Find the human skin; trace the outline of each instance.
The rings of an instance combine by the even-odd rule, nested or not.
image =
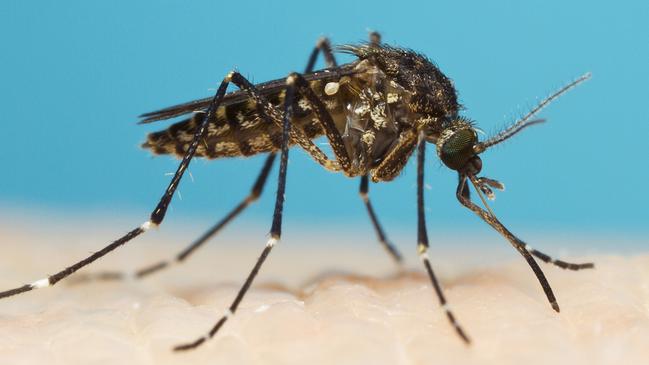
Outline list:
[[[468,245],[456,250],[432,248],[431,257],[455,315],[473,341],[469,347],[462,343],[449,324],[419,263],[411,259],[400,272],[368,235],[327,246],[322,238],[313,238],[306,247],[302,239],[319,235],[290,236],[280,243],[237,312],[215,337],[194,351],[173,354],[172,347],[203,335],[226,310],[265,241],[232,233],[220,238],[183,264],[146,280],[71,285],[72,281],[0,301],[0,360],[13,364],[347,364],[566,364],[643,364],[649,356],[649,255],[638,252],[621,255],[614,250],[562,257],[575,262],[595,261],[596,269],[573,272],[542,264],[561,306],[561,313],[553,312],[529,267],[513,250],[508,256],[506,241],[499,241],[502,251],[489,249],[497,239],[486,245]],[[99,248],[107,232],[97,232],[84,240],[71,223],[33,230],[34,224],[2,226],[0,270],[0,287],[7,288],[44,276]],[[181,247],[185,234],[155,236],[129,246],[80,273],[133,268],[170,256]],[[553,242],[553,247],[570,247],[571,242]],[[469,250],[475,259],[464,258]],[[434,246],[442,245],[443,240],[437,239]]]

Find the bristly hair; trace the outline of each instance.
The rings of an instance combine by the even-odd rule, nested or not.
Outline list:
[[[361,41],[354,44],[343,44],[334,46],[333,49],[335,52],[353,55],[359,57],[367,57],[373,48],[376,49],[382,49],[386,51],[396,52],[404,54],[412,54],[432,64],[437,67],[437,66],[433,61],[423,54],[409,48],[394,46],[384,43],[378,43],[378,44],[366,41]]]
[[[529,120],[541,111],[545,107],[560,96],[581,83],[587,80],[591,77],[591,73],[588,72],[555,92],[543,100],[535,107],[523,117],[504,130],[500,132],[488,139],[476,145],[474,149],[476,153],[480,153],[491,147],[508,139],[527,127],[537,124],[543,123],[546,120],[542,119]]]

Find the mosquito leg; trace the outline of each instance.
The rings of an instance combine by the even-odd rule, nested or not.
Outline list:
[[[546,263],[552,264],[561,268],[576,271],[584,269],[591,269],[595,267],[594,263],[590,262],[586,263],[572,263],[556,259],[554,259],[550,256],[533,248],[527,244],[523,243],[525,249],[531,253],[534,256]]]
[[[378,237],[380,243],[398,265],[402,265],[402,256],[398,250],[389,242],[375,213],[372,205],[370,201],[368,192],[369,188],[369,180],[367,175],[363,175],[361,178],[359,193],[364,203],[371,221]]]
[[[575,271],[585,269],[594,268],[594,263],[572,263],[556,259],[554,259],[548,255],[533,248],[529,245],[523,243],[524,247],[528,251],[534,256],[538,258],[546,263],[549,263],[564,269],[575,270]],[[458,173],[459,181],[463,183],[462,192],[463,196],[468,200],[470,200],[470,191],[468,187],[468,183],[466,179],[463,179],[462,175]]]
[[[275,160],[276,155],[273,151],[268,156],[249,194],[222,219],[182,251],[172,260],[161,261],[154,264],[148,265],[129,274],[123,272],[111,271],[84,274],[77,274],[73,280],[75,284],[83,283],[93,281],[114,281],[123,280],[131,278],[139,279],[143,278],[167,268],[176,263],[182,263],[186,259],[196,250],[216,234],[259,198],[263,191],[267,178]]]
[[[463,341],[469,345],[470,339],[456,320],[455,316],[450,309],[441,287],[435,275],[429,260],[428,253],[429,244],[425,220],[424,201],[424,173],[425,147],[426,143],[424,139],[420,139],[418,146],[417,161],[417,205],[418,227],[418,243],[417,247],[419,255],[425,267],[441,305],[444,310],[449,321]]]
[[[208,240],[219,232],[224,227],[235,218],[252,203],[256,202],[262,193],[271,169],[274,163],[276,155],[273,151],[267,157],[261,170],[248,196],[245,198],[220,221],[192,243],[192,244],[176,256],[176,261],[181,262],[188,258],[192,253]],[[141,277],[146,275],[146,270],[139,270],[137,275]]]
[[[295,86],[298,94],[303,97],[314,107],[313,110],[315,117],[321,124],[338,163],[345,172],[349,173],[351,169],[351,162],[341,135],[336,126],[329,112],[324,104],[318,97],[311,88],[309,84],[300,74],[292,73],[289,77],[295,78]]]
[[[226,92],[227,87],[231,80],[233,74],[229,73],[224,79],[218,89],[207,110],[206,116],[197,129],[193,137],[192,141],[175,174],[156,207],[150,215],[150,219],[138,227],[132,230],[120,238],[84,259],[70,266],[55,274],[28,284],[12,289],[6,291],[0,292],[0,298],[8,297],[14,295],[37,289],[54,285],[83,267],[88,265],[121,246],[153,227],[161,224],[178,185],[185,171],[194,155],[199,142],[205,134],[210,120],[213,116]]]
[[[270,233],[270,238],[247,278],[224,316],[219,319],[206,335],[190,343],[178,345],[173,350],[178,351],[189,350],[195,348],[214,336],[229,318],[235,314],[238,307],[273,247],[278,243],[281,238],[282,221],[288,159],[289,135],[290,125],[293,113],[293,104],[295,96],[295,85],[296,79],[293,75],[289,75],[286,80],[287,84],[286,95],[284,105],[281,152],[279,174],[275,205]]]
[[[328,38],[322,37],[317,41],[316,45],[311,54],[308,61],[305,71],[306,74],[312,72],[319,53],[322,52],[325,62],[327,68],[333,68],[337,66],[337,63],[333,54],[330,42]]]
[[[460,203],[475,213],[484,221],[491,226],[498,232],[505,237],[524,258],[533,271],[543,289],[546,296],[552,307],[558,313],[560,309],[553,292],[542,270],[526,248],[526,244],[509,231],[497,218],[480,207],[465,197],[463,190],[466,186],[466,176],[462,174],[456,192],[456,196]]]
[[[320,52],[324,55],[325,63],[327,68],[332,68],[337,67],[337,63],[334,55],[332,51],[331,43],[327,37],[321,37],[317,42],[315,47],[312,52],[310,56],[304,73],[308,73],[312,72],[315,65],[315,63]],[[375,31],[369,32],[369,41],[371,45],[378,45],[381,41],[381,37],[379,33]]]

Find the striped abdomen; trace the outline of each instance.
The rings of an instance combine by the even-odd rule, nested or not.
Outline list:
[[[276,150],[281,147],[281,117],[283,109],[284,95],[284,90],[280,89],[264,96],[275,108],[276,112],[269,116],[276,122],[269,121],[261,117],[260,110],[251,97],[219,107],[213,120],[209,122],[207,134],[197,147],[196,156],[212,159],[222,157],[247,156]],[[171,154],[182,157],[188,149],[197,128],[205,116],[205,111],[194,112],[192,117],[174,124],[167,129],[149,134],[142,146],[149,149],[156,154]],[[311,107],[305,99],[297,98],[294,104],[294,117],[292,121],[293,128],[300,128],[308,138],[312,139],[322,135],[323,131],[318,121],[314,119]],[[310,81],[311,87],[324,103],[342,132],[344,128],[344,117],[340,93],[332,96],[326,95],[324,91],[325,81],[321,80]]]

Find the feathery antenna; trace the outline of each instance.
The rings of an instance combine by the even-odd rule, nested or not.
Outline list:
[[[591,73],[588,72],[560,89],[543,100],[527,114],[509,127],[485,141],[475,145],[474,150],[477,153],[481,153],[492,146],[502,142],[508,139],[527,127],[544,122],[544,119],[529,120],[541,111],[545,107],[560,96],[581,83],[587,80],[591,77]]]

